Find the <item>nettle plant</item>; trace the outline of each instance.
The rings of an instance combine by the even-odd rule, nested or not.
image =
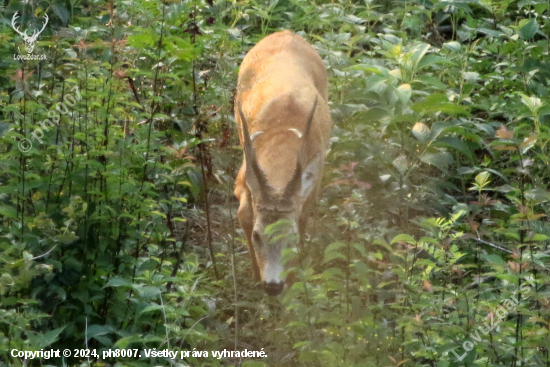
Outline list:
[[[183,236],[181,228],[192,227],[190,203],[199,196],[198,170],[194,153],[201,141],[181,128],[194,123],[193,112],[177,121],[177,109],[193,110],[188,98],[194,91],[180,77],[185,71],[189,80],[196,78],[190,61],[198,54],[188,34],[170,35],[172,24],[182,20],[172,16],[177,13],[160,2],[145,2],[128,7],[121,3],[116,13],[111,12],[111,20],[84,32],[76,26],[47,49],[48,62],[41,64],[30,62],[10,65],[11,91],[2,90],[2,124],[10,124],[1,132],[0,221],[1,300],[0,343],[3,359],[13,365],[22,365],[22,361],[9,355],[10,349],[37,350],[44,348],[109,348],[166,347],[187,350],[206,347],[213,340],[199,321],[210,314],[206,302],[211,292],[196,255],[189,252],[188,236]],[[156,24],[147,31],[146,43],[140,39],[140,25],[133,30],[134,37],[125,38],[125,26],[133,17],[147,13],[146,24]],[[29,151],[19,151],[17,143],[41,128],[41,145],[36,140]],[[78,90],[81,97],[63,113],[54,112],[73,90]],[[46,131],[39,122],[56,118]],[[202,359],[201,363],[217,364],[216,360]],[[173,83],[167,88],[168,81],[180,80],[181,84]],[[74,23],[86,22],[77,16]],[[63,363],[72,364],[78,361],[69,359]],[[176,60],[187,61],[174,67]],[[185,86],[183,96],[177,87]],[[130,364],[141,364],[136,358]]]

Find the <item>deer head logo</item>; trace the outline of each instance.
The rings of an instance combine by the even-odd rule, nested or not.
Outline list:
[[[25,32],[21,32],[15,24],[15,22],[18,17],[18,11],[16,11],[12,18],[11,24],[13,29],[22,36],[25,43],[25,46],[27,53],[32,53],[35,44],[39,35],[45,28],[47,24],[49,19],[46,13],[44,17],[45,21],[41,30],[40,31],[34,30],[31,36],[27,35],[27,29]]]

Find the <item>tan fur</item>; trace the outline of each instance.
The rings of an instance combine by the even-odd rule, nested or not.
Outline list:
[[[316,96],[318,101],[305,149],[299,158],[302,164],[306,164],[316,156],[320,156],[323,161],[328,145],[332,123],[327,102],[327,77],[325,67],[322,60],[314,48],[301,37],[287,30],[273,34],[265,38],[249,51],[240,67],[236,105],[240,102],[247,122],[250,136],[259,130],[264,132],[254,139],[253,144],[258,163],[265,175],[270,186],[278,193],[282,193],[294,173],[302,141],[295,132],[288,130],[293,128],[303,134]],[[255,277],[259,281],[264,259],[256,257],[251,238],[256,215],[257,193],[250,193],[246,178],[246,163],[243,163],[236,180],[235,194],[240,202],[238,214],[239,221],[245,233],[254,263],[253,269]],[[300,235],[304,233],[307,211],[314,201],[319,189],[320,179],[315,184],[315,188],[304,203],[300,203],[299,224]],[[243,145],[242,123],[236,106],[235,113],[241,145]]]

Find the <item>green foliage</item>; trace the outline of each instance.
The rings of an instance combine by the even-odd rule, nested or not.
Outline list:
[[[549,191],[549,22],[547,1],[368,1],[363,2],[286,0],[229,2],[118,0],[113,3],[42,2],[33,6],[12,2],[0,11],[0,106],[0,365],[20,366],[28,362],[10,356],[10,349],[37,350],[43,348],[138,349],[203,350],[266,350],[266,360],[189,357],[181,365],[304,366],[500,366],[545,365],[549,364]],[[267,298],[252,283],[243,235],[235,230],[235,204],[231,191],[241,155],[232,115],[232,101],[238,67],[245,51],[270,32],[287,28],[305,36],[321,54],[329,72],[331,108],[335,124],[323,182],[323,191],[304,242],[283,253],[295,281],[281,298]],[[14,60],[23,42],[9,24],[17,9],[28,26],[45,13],[51,17],[33,52],[47,55],[46,61]],[[114,357],[104,361],[73,358],[50,361],[56,365],[165,365],[168,359]],[[266,230],[274,241],[286,236],[288,223],[277,223]],[[27,152],[18,149],[27,139],[33,144]]]
[[[199,143],[197,137],[173,128],[190,120],[179,112],[188,107],[193,92],[182,77],[193,71],[189,62],[178,65],[177,61],[198,58],[199,48],[192,45],[191,35],[170,31],[188,15],[166,17],[167,8],[160,3],[143,1],[131,4],[119,3],[115,16],[101,25],[88,26],[86,16],[90,10],[80,7],[71,16],[72,29],[52,44],[39,42],[34,52],[47,54],[47,62],[17,62],[10,58],[20,41],[4,27],[11,49],[1,55],[7,66],[0,77],[11,82],[9,88],[2,89],[2,120],[9,126],[2,134],[0,160],[0,260],[2,264],[0,342],[2,360],[13,366],[23,365],[23,361],[10,355],[11,349],[36,350],[43,348],[96,349],[99,354],[107,348],[146,348],[209,349],[216,337],[204,328],[204,320],[211,316],[208,305],[212,298],[212,288],[186,238],[177,235],[177,223],[190,227],[192,202],[198,197],[200,187],[194,157],[189,154]],[[154,27],[132,26],[133,36],[125,39],[123,30],[132,22],[139,23],[145,14]],[[51,4],[61,23],[68,22],[69,13],[62,4]],[[188,357],[187,363],[217,365],[219,360]],[[19,151],[17,142],[25,138],[33,145],[27,152]],[[129,362],[137,366],[156,362],[144,357]],[[75,365],[79,359],[64,359],[63,364]],[[49,24],[52,31],[62,25],[55,20]],[[3,12],[8,20],[15,8]],[[21,12],[30,10],[21,4]]]

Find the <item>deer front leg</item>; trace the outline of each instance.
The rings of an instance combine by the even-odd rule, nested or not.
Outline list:
[[[251,194],[246,184],[244,164],[238,175],[236,181],[236,186],[234,192],[240,203],[238,211],[238,220],[245,234],[249,249],[249,251],[252,261],[253,275],[256,282],[261,281],[261,276],[252,240],[252,233],[254,224],[253,221],[254,220],[251,199]]]

